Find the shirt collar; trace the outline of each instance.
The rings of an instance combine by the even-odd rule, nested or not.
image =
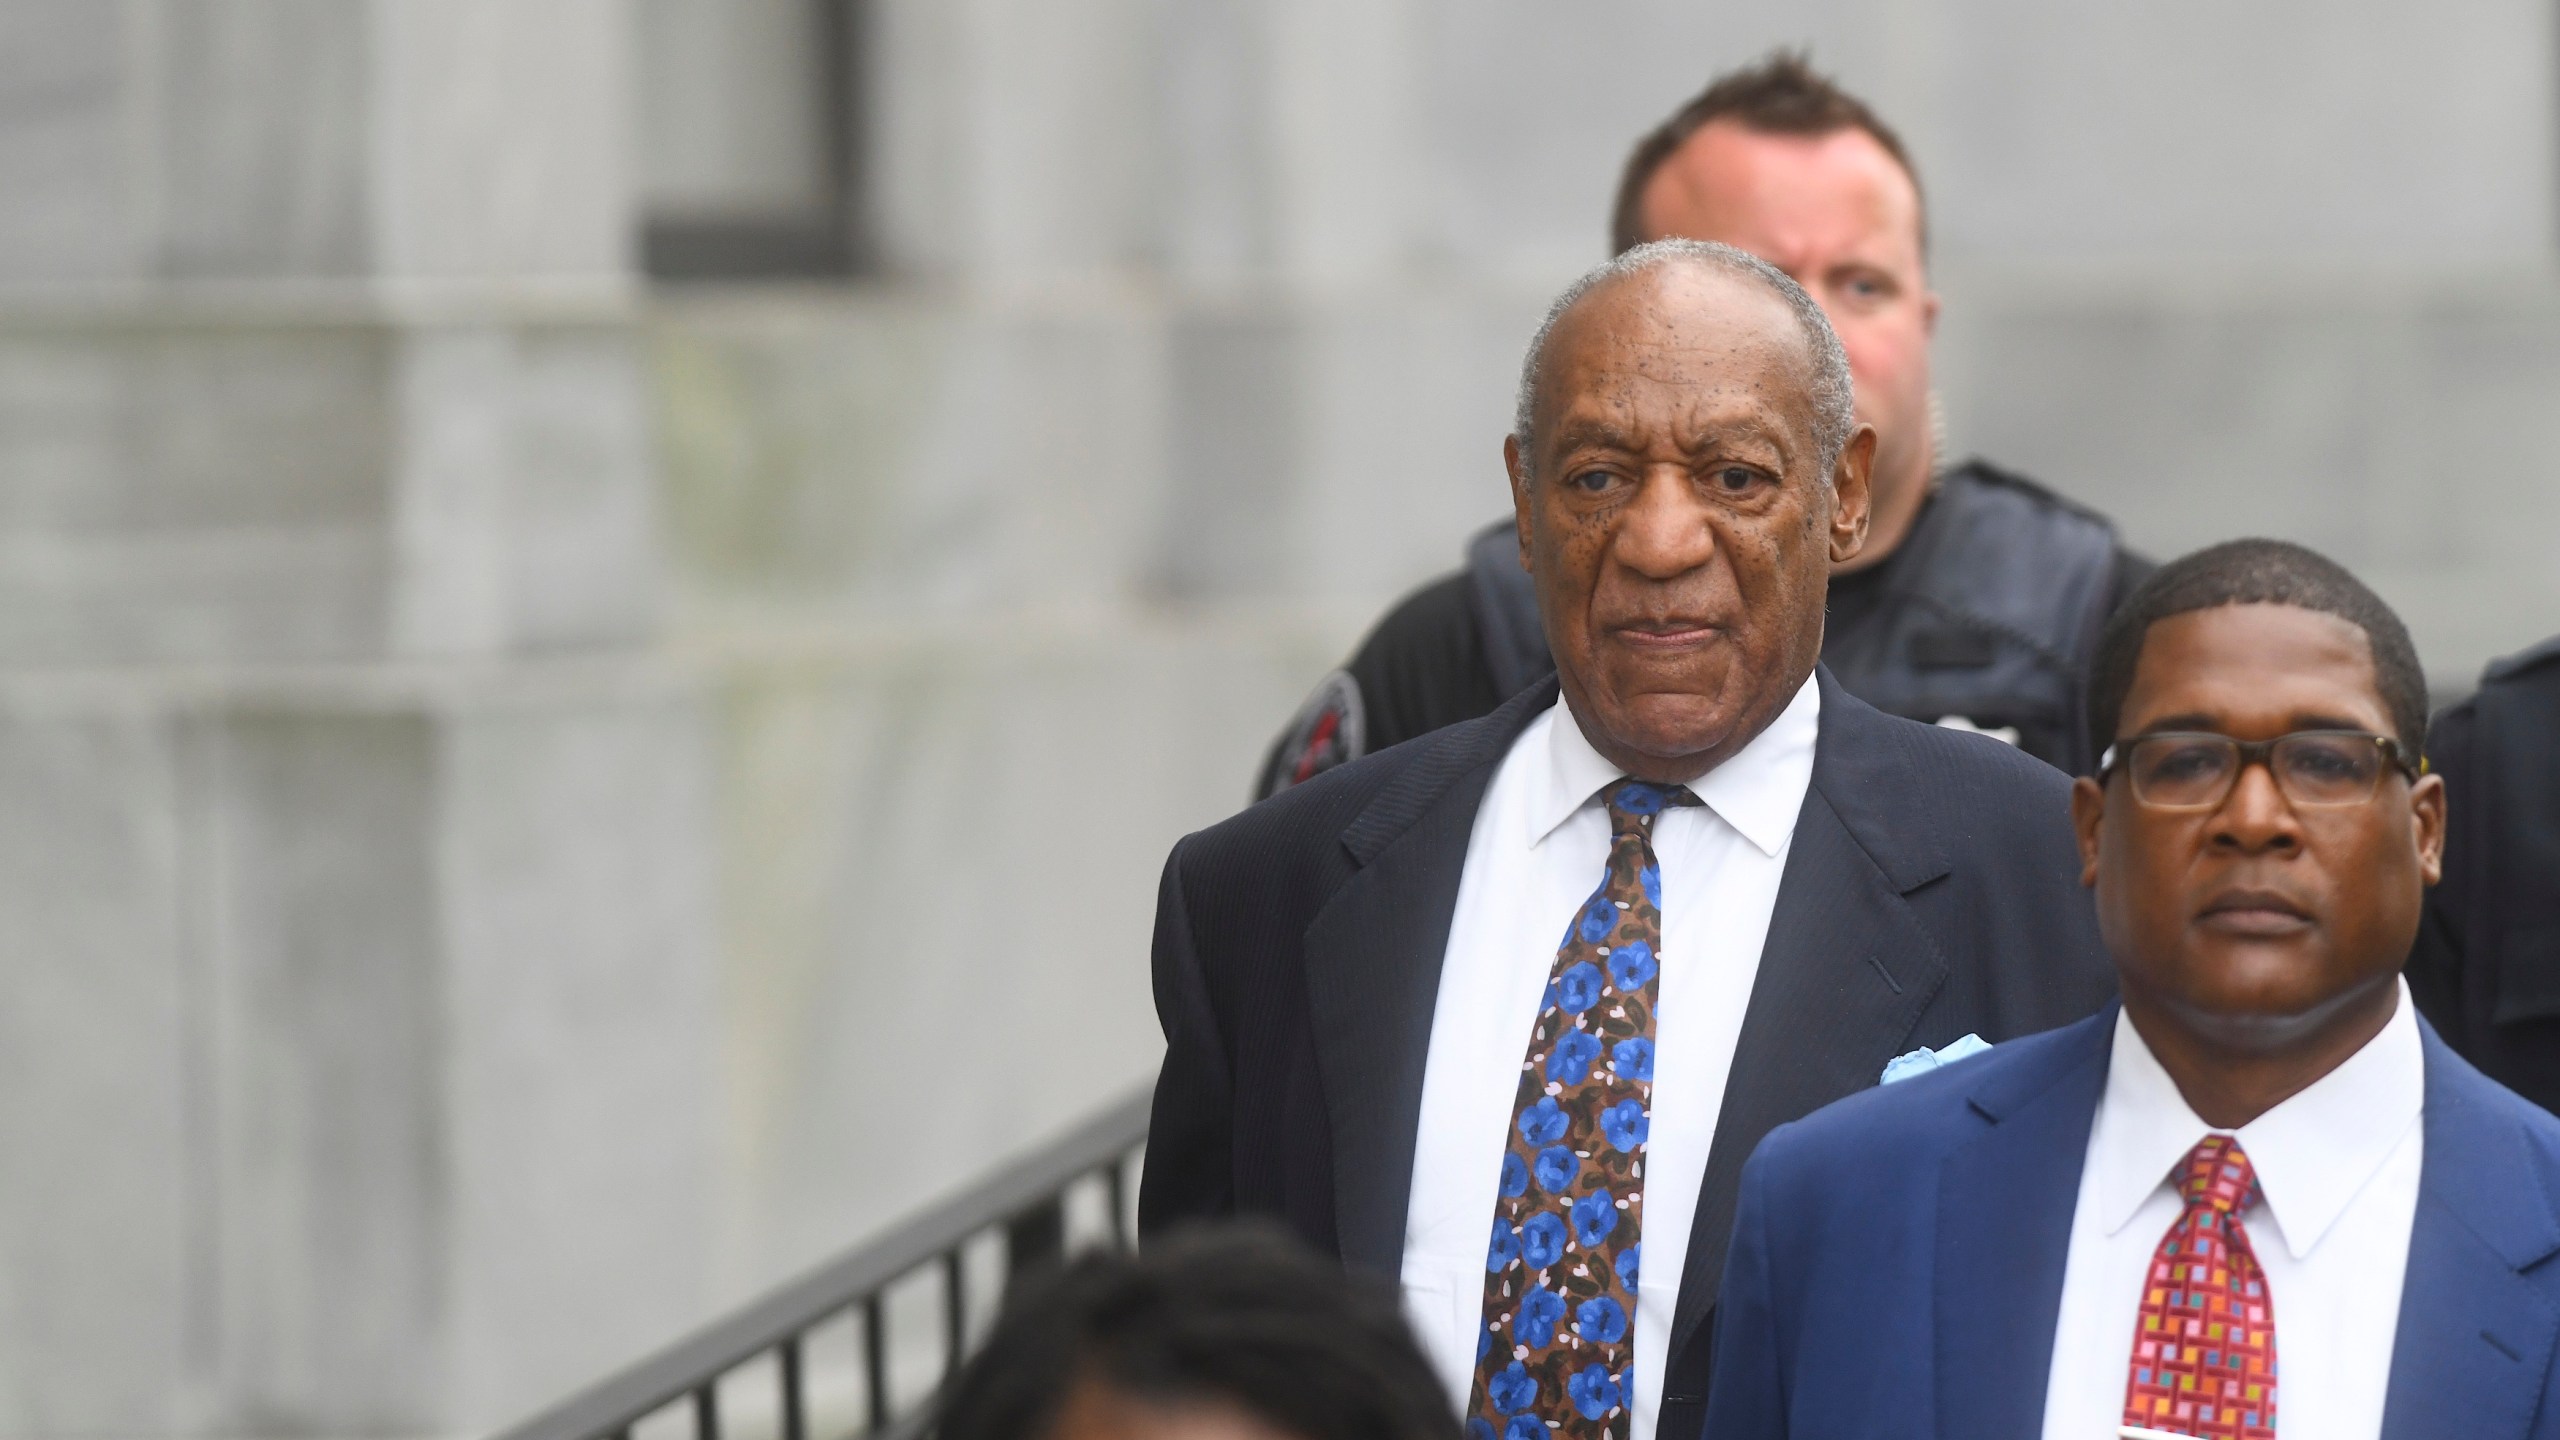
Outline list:
[[[1784,709],[1745,747],[1724,762],[1685,783],[1697,798],[1763,853],[1774,858],[1786,844],[1803,803],[1819,727],[1819,686],[1810,674]],[[1539,844],[1585,804],[1596,803],[1599,793],[1626,773],[1592,748],[1561,692],[1545,723],[1548,762],[1536,769],[1538,788],[1532,803],[1530,844]]]
[[[2411,998],[2403,980],[2393,1016],[2373,1039],[2320,1080],[2234,1132],[2256,1174],[2266,1204],[2290,1254],[2298,1260],[2308,1255],[2420,1118],[2424,1097],[2424,1055]],[[2193,1146],[2213,1129],[2196,1116],[2127,1016],[2119,1010],[2100,1122],[2102,1137],[2093,1154],[2102,1223],[2110,1236],[2122,1230],[2150,1197],[2166,1184]]]

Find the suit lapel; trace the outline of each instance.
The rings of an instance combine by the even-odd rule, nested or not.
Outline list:
[[[2489,1083],[2452,1055],[2430,1028],[2425,1028],[2424,1153],[2382,1431],[2387,1436],[2450,1433],[2490,1440],[2530,1435],[2560,1336],[2560,1313],[2524,1271],[2560,1251],[2560,1232],[2549,1207],[2555,1176]]]
[[[1928,836],[1890,833],[1868,822],[1866,802],[1891,781],[1890,730],[1872,723],[1877,713],[1840,691],[1825,669],[1813,785],[1800,812],[1712,1141],[1677,1296],[1670,1355],[1685,1356],[1719,1291],[1743,1164],[1768,1131],[1875,1083],[1884,1064],[1903,1050],[1922,1011],[1945,980],[1947,962],[1901,897],[1946,870]]]
[[[1400,1268],[1416,1134],[1440,973],[1474,819],[1495,768],[1521,730],[1555,700],[1554,682],[1524,692],[1488,717],[1416,741],[1417,755],[1369,803],[1340,838],[1355,867],[1305,931],[1303,955],[1313,1040],[1329,1126],[1338,1241],[1345,1264],[1393,1277]]]
[[[1885,1062],[1900,1051],[1920,1013],[1945,977],[1945,963],[1895,890],[1860,851],[1829,805],[1815,792],[1800,816],[1730,1070],[1691,1229],[1675,1312],[1672,1354],[1682,1354],[1716,1298],[1730,1237],[1741,1167],[1768,1131],[1874,1084]]]
[[[1937,1240],[1933,1260],[1938,1436],[1963,1439],[2040,1434],[2071,1232],[2088,1141],[2106,1076],[2116,1012],[2113,1005],[2068,1032],[2052,1066],[1972,1097],[1972,1106],[1992,1124],[1984,1136],[1947,1156],[1940,1173]]]

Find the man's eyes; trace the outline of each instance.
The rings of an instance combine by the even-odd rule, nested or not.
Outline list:
[[[1704,472],[1707,484],[1717,491],[1729,495],[1741,495],[1775,482],[1769,475],[1753,467],[1741,465],[1721,465]],[[1624,479],[1619,473],[1608,469],[1594,468],[1570,472],[1565,483],[1568,489],[1588,495],[1598,495],[1622,484]]]
[[[1855,300],[1878,301],[1891,298],[1896,292],[1896,287],[1888,278],[1872,273],[1861,272],[1850,275],[1840,282],[1839,288]]]

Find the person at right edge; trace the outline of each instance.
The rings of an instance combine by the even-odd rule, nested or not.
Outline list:
[[[2121,1006],[1853,1096],[1766,1136],[1746,1165],[1722,1279],[1705,1440],[2560,1440],[2560,1122],[2464,1062],[2414,1010],[2403,972],[2451,816],[2444,786],[2418,764],[2428,731],[2425,682],[2405,626],[2371,590],[2335,563],[2285,542],[2243,539],[2172,561],[2133,595],[2102,636],[2089,707],[2104,759],[2070,796],[2083,871],[2119,981]]]
[[[2101,624],[2153,565],[2123,547],[2108,519],[1981,459],[1947,465],[1934,424],[1929,346],[1940,304],[1927,279],[1927,217],[1915,165],[1893,129],[1796,54],[1782,52],[1720,78],[1635,146],[1620,183],[1611,230],[1616,254],[1665,237],[1720,241],[1767,260],[1799,282],[1822,307],[1849,354],[1859,421],[1877,427],[1870,546],[1834,572],[1821,659],[1846,691],[1892,715],[1993,733],[2070,774],[2089,769],[2081,702],[2086,665]],[[1552,669],[1510,517],[1474,536],[1462,570],[1430,582],[1391,609],[1341,669],[1326,675],[1268,751],[1254,790],[1257,800],[1358,756],[1491,711]]]
[[[2560,1113],[2560,635],[2489,666],[2475,695],[2449,708],[2431,724],[2426,758],[2445,786],[2449,813],[2443,880],[2431,893],[2407,973],[2416,1004],[2455,1049],[2484,1072],[2545,1108]]]

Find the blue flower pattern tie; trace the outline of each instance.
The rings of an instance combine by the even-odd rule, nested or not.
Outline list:
[[[1613,832],[1605,875],[1572,920],[1557,953],[1521,1073],[1492,1226],[1478,1355],[1465,1428],[1470,1440],[1546,1440],[1550,1437],[1626,1437],[1631,1427],[1632,1339],[1640,1261],[1642,1165],[1649,1124],[1661,934],[1661,878],[1649,837],[1653,820],[1666,806],[1699,803],[1685,788],[1625,780],[1603,793]]]

